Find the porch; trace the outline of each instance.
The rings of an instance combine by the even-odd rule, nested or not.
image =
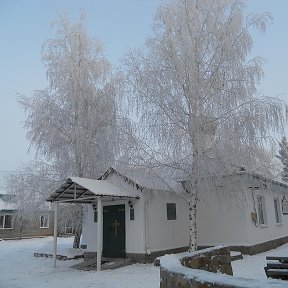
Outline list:
[[[57,234],[58,212],[58,205],[61,203],[68,203],[91,204],[97,207],[97,253],[97,258],[96,263],[97,271],[101,271],[101,263],[103,247],[103,202],[119,200],[124,200],[139,199],[139,196],[112,184],[105,180],[98,180],[76,177],[70,177],[53,193],[50,196],[47,200],[49,202],[54,203],[55,210],[54,223],[54,244],[53,255],[54,267],[56,267],[57,253]],[[117,228],[118,224],[116,220],[115,225],[115,236],[117,236],[118,232]]]

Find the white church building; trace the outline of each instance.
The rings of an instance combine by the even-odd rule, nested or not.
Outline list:
[[[184,191],[183,182],[169,181],[169,185],[159,178],[137,170],[123,173],[110,167],[102,177],[96,180],[73,177],[67,179],[47,200],[56,203],[84,203],[86,215],[83,224],[82,247],[86,247],[87,255],[95,256],[99,251],[106,257],[126,257],[143,261],[151,261],[160,255],[171,252],[187,251],[189,226],[188,219],[188,207],[187,200],[180,194]],[[199,246],[207,247],[222,244],[228,245],[233,249],[249,254],[255,254],[272,248],[288,242],[288,186],[280,182],[270,180],[262,176],[244,171],[236,171],[232,174],[224,176],[216,181],[211,180],[205,187],[208,192],[199,197],[197,218]],[[100,264],[100,252],[97,257]]]

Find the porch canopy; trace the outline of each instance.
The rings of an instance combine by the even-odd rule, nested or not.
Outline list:
[[[96,180],[84,178],[76,177],[70,177],[53,193],[50,196],[47,200],[48,202],[73,203],[80,203],[84,204],[95,203],[100,196],[104,200],[112,200],[116,198],[134,198],[139,199],[139,196],[125,190],[118,186],[113,185],[105,180]]]
[[[76,177],[70,177],[53,193],[50,196],[47,200],[49,202],[53,202],[55,205],[54,228],[54,252],[53,250],[54,267],[56,267],[57,237],[57,227],[58,203],[73,203],[88,204],[97,203],[97,216],[98,220],[97,231],[97,271],[101,270],[102,243],[103,237],[103,228],[102,201],[107,201],[119,199],[130,199],[132,198],[137,199],[141,198],[139,196],[131,192],[127,191],[122,188],[112,184],[105,180],[96,180],[84,178]]]

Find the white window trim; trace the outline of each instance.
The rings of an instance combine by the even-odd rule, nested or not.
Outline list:
[[[266,208],[266,204],[264,195],[260,194],[258,194],[257,197],[257,207],[258,217],[258,221],[259,227],[263,228],[268,227],[267,212]],[[262,206],[260,207],[262,207],[263,221],[265,223],[260,223],[260,212],[259,208],[260,206],[259,199],[263,199],[261,201]]]
[[[0,216],[1,216],[5,217],[3,219],[3,225],[4,226],[0,227],[0,230],[12,230],[14,225],[13,226],[14,222],[13,224],[14,221],[12,220],[14,220],[12,215],[10,214],[1,214]],[[11,216],[12,218],[11,223],[11,227],[7,228],[5,228],[5,222],[6,216]]]
[[[48,214],[44,214],[40,215],[40,229],[48,229],[49,227],[49,222],[50,218]],[[47,226],[42,226],[42,222],[41,224],[42,220],[41,222],[42,217],[44,217],[44,225],[45,223],[45,219],[47,216]]]
[[[74,234],[73,233],[73,227],[71,226],[66,226],[65,224],[65,234],[70,235]],[[67,228],[68,229],[70,230],[71,228],[71,232],[67,232]]]
[[[281,226],[283,222],[282,221],[282,216],[281,212],[282,212],[279,198],[275,197],[274,199],[273,197],[273,202],[275,214],[275,220],[277,225]],[[276,213],[277,213],[279,220],[279,222],[277,222],[277,218]],[[276,205],[275,207],[275,200],[277,204]],[[277,209],[276,207],[277,205]]]
[[[65,234],[72,235],[73,235],[74,230],[73,232],[74,228],[73,230],[72,220],[70,225],[67,225],[70,223],[65,223]],[[67,232],[67,228],[68,229],[70,230],[70,228],[72,232],[70,233],[71,232]]]

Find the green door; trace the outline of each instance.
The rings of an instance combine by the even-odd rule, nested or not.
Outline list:
[[[116,258],[123,257],[125,250],[125,205],[114,205],[112,206],[104,206],[103,209],[103,257]]]

